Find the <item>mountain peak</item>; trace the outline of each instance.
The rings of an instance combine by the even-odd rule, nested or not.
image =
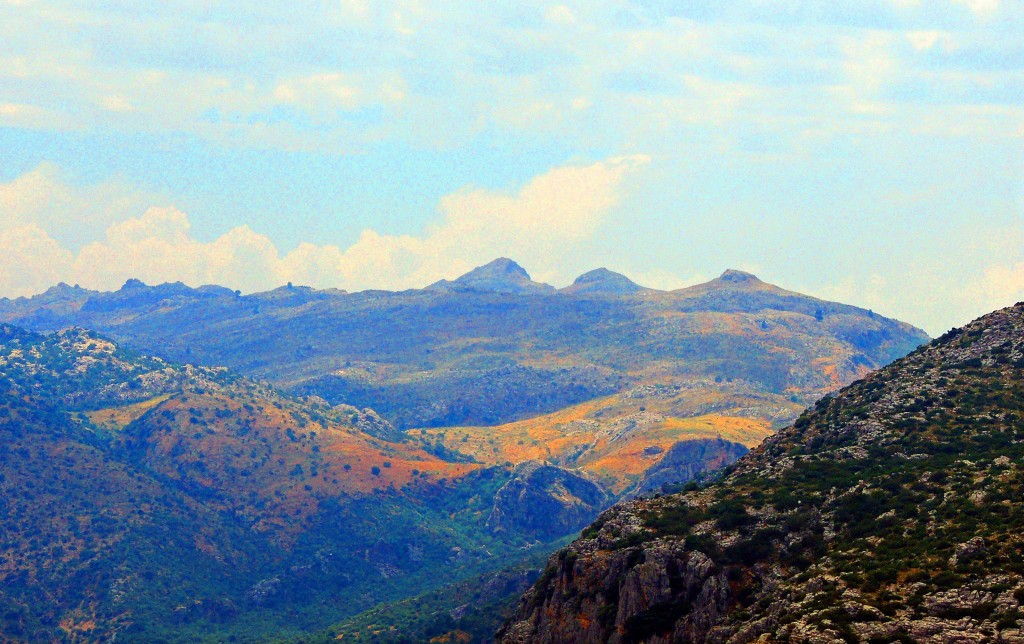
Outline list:
[[[41,296],[45,298],[65,298],[86,295],[92,293],[88,289],[84,289],[78,284],[71,286],[64,282],[59,283],[47,289]]]
[[[561,290],[564,292],[576,294],[590,293],[613,294],[629,294],[646,290],[641,286],[637,284],[624,275],[612,271],[606,268],[602,267],[582,274],[571,285]]]
[[[750,273],[734,269],[726,269],[718,279],[718,281],[739,284],[743,284],[747,283],[754,284],[764,283],[757,277]]]
[[[503,293],[537,293],[554,291],[553,287],[533,281],[527,271],[514,261],[508,258],[501,257],[468,272],[452,281],[442,280],[426,287],[433,290],[498,292]]]
[[[775,292],[780,294],[788,293],[778,287],[763,281],[751,273],[734,269],[727,269],[719,277],[707,282],[680,289],[673,292],[693,297],[699,297],[711,295],[719,296],[730,293],[737,294],[760,292]]]
[[[476,268],[457,279],[456,281],[472,277],[506,277],[516,279],[532,280],[527,271],[510,258],[500,257],[482,266]]]

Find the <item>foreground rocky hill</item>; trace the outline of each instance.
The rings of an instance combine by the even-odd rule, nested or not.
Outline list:
[[[514,616],[498,631],[499,642],[859,642],[951,642],[1024,641],[1024,303],[983,317],[823,400],[738,462],[719,481],[681,493],[626,502],[604,513],[576,542],[553,556],[538,583],[524,595]]]

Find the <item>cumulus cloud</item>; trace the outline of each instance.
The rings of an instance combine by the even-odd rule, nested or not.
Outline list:
[[[977,291],[986,303],[992,308],[1007,306],[1024,300],[1024,261],[1009,265],[991,266],[985,272],[980,282],[976,285]]]
[[[259,289],[276,278],[277,251],[270,239],[254,232],[246,226],[237,227],[211,242],[205,243],[196,240],[190,233],[191,224],[186,214],[172,207],[155,207],[147,209],[142,216],[112,225],[107,232],[106,239],[83,247],[76,257],[73,267],[76,280],[82,284],[106,289],[115,288],[131,276],[147,282],[182,281],[193,285],[216,283],[247,290]]]
[[[70,244],[75,240],[90,240],[100,238],[107,227],[143,210],[146,205],[158,200],[157,196],[135,189],[117,180],[110,180],[95,184],[78,186],[66,177],[55,164],[44,163],[8,183],[0,184],[0,230],[35,225],[63,243]]]
[[[452,277],[499,255],[529,259],[537,278],[560,279],[557,269],[563,248],[592,236],[620,197],[622,183],[627,174],[649,161],[644,155],[616,158],[586,166],[572,166],[557,168],[535,178],[515,193],[504,193],[475,188],[466,188],[443,198],[439,206],[444,219],[420,236],[384,236],[368,230],[345,252],[340,264],[343,274],[353,283],[365,282],[370,276],[364,271],[373,269],[389,288],[413,287],[444,277]]]
[[[5,295],[19,296],[37,293],[60,280],[65,279],[71,274],[72,254],[61,246],[37,225],[25,225],[0,230],[0,291]]]
[[[55,167],[40,168],[0,187],[0,205],[10,208],[12,224],[0,229],[0,287],[5,295],[28,295],[61,280],[99,289],[114,289],[131,277],[150,283],[180,280],[193,285],[214,283],[252,292],[289,282],[351,289],[420,287],[442,278],[449,278],[501,255],[519,258],[543,278],[559,278],[559,260],[564,250],[593,236],[623,194],[625,177],[649,160],[645,156],[616,157],[588,165],[558,167],[533,179],[517,190],[504,192],[467,187],[440,200],[438,221],[419,235],[386,235],[367,229],[349,248],[305,242],[283,256],[270,238],[245,226],[236,227],[209,243],[194,238],[187,214],[173,207],[148,207],[138,216],[123,216],[138,197],[129,191],[122,199],[107,199],[92,220],[99,221],[119,213],[123,217],[106,228],[105,236],[73,252],[53,238],[47,229],[59,229],[65,218],[50,209],[68,204],[79,208],[84,197],[95,194],[95,186],[77,190],[60,183]],[[51,193],[62,195],[55,202]]]

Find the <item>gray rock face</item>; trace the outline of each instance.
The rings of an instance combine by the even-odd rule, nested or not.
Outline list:
[[[353,406],[347,405],[336,405],[333,409],[348,416],[353,426],[366,434],[392,442],[399,442],[404,438],[404,434],[395,428],[391,423],[379,416],[373,409],[367,408],[361,410]]]
[[[610,549],[640,532],[639,520],[634,511],[640,507],[628,502],[603,516],[604,526],[593,538],[578,541],[569,549],[553,555],[539,583],[522,598],[518,614],[499,631],[497,641],[508,643],[584,643],[605,641],[615,643],[640,641],[659,642],[704,641],[712,627],[730,607],[733,601],[732,592],[724,571],[702,552],[688,552],[681,542],[661,542],[642,548]],[[690,608],[689,616],[676,624],[677,616]]]
[[[607,501],[606,494],[597,484],[570,470],[537,461],[527,461],[516,466],[511,479],[497,492],[487,524],[492,531],[518,533],[541,539],[555,538],[581,528],[594,518]]]
[[[706,473],[720,469],[731,464],[746,454],[749,450],[744,445],[719,439],[701,439],[679,442],[672,446],[657,464],[648,469],[637,488],[637,492],[641,493],[659,490],[665,484],[686,483]]]

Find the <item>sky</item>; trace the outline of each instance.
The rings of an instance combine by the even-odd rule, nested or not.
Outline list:
[[[560,286],[601,265],[650,287],[672,289],[711,279],[727,268],[746,270],[783,287],[872,309],[937,333],[1024,298],[1024,3],[1014,0],[740,0],[724,3],[673,0],[577,2],[257,1],[0,0],[0,296],[31,296],[58,282],[114,290],[130,277],[152,282],[218,283],[250,293],[290,283],[348,289],[421,287],[507,255],[538,279]]]

